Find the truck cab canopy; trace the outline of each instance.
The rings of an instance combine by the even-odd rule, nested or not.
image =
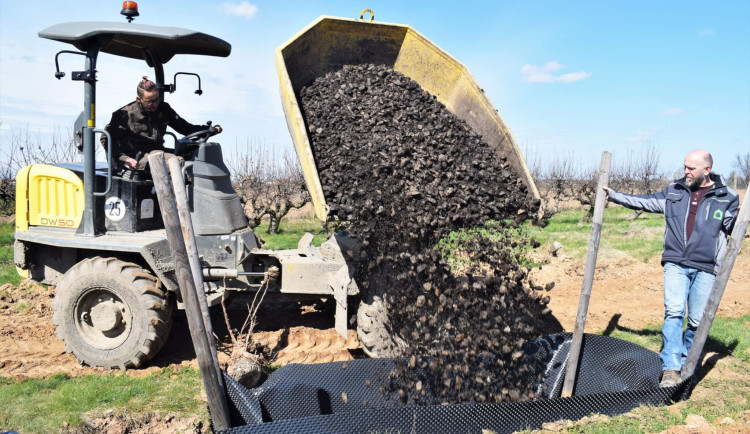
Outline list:
[[[108,22],[71,22],[58,24],[47,28],[38,33],[39,37],[72,44],[81,51],[87,51],[94,43],[98,43],[101,52],[130,58],[146,60],[150,66],[152,62],[152,56],[156,56],[161,63],[166,63],[176,54],[188,54],[227,57],[231,52],[231,45],[222,39],[200,32],[182,28]]]

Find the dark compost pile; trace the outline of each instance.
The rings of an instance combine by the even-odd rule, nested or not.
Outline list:
[[[529,281],[526,268],[519,265],[516,241],[505,235],[473,237],[460,248],[469,265],[452,270],[438,242],[459,229],[491,224],[498,235],[524,221],[537,207],[519,176],[482,138],[412,80],[385,66],[359,65],[329,73],[301,90],[300,96],[325,197],[331,208],[330,215],[359,240],[359,249],[350,254],[357,265],[356,277],[364,300],[381,297],[387,309],[391,333],[397,337],[392,355],[402,356],[405,363],[393,372],[390,391],[405,401],[422,403],[493,402],[534,398],[533,387],[538,381],[522,350],[523,343],[542,335],[544,320],[549,314],[545,289]]]

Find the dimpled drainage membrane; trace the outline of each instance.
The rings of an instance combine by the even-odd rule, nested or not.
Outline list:
[[[596,335],[585,335],[574,396],[567,398],[554,398],[560,394],[571,336],[568,332],[546,336],[526,344],[524,350],[528,356],[541,362],[537,365],[543,370],[542,383],[537,385],[538,398],[532,401],[470,404],[408,406],[381,387],[387,385],[390,371],[398,364],[395,359],[368,359],[312,365],[288,365],[274,372],[260,388],[248,390],[224,375],[233,413],[233,427],[223,433],[358,433],[362,432],[475,433],[490,430],[498,433],[541,428],[543,423],[564,419],[576,420],[591,414],[616,415],[624,413],[640,405],[665,405],[688,397],[693,384],[691,378],[676,386],[665,388],[658,388],[661,363],[657,354],[641,347],[618,339]]]

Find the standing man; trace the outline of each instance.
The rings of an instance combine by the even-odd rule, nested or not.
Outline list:
[[[664,272],[664,295],[665,315],[662,329],[663,347],[660,356],[662,363],[661,387],[673,386],[681,381],[680,370],[685,360],[702,316],[724,253],[727,235],[731,233],[736,217],[739,204],[739,197],[736,191],[726,186],[719,175],[711,173],[713,162],[712,156],[706,150],[696,150],[689,153],[684,160],[684,177],[673,182],[659,193],[644,195],[629,195],[607,188],[608,200],[631,209],[664,214],[666,223],[662,261]],[[686,307],[688,316],[687,328],[683,335],[683,325]]]
[[[142,81],[138,84],[136,100],[114,112],[110,122],[105,128],[111,135],[113,142],[112,156],[121,162],[126,169],[133,170],[144,170],[148,161],[148,154],[153,151],[164,151],[164,137],[168,125],[182,135],[187,135],[199,131],[211,129],[209,125],[193,125],[182,118],[172,109],[168,103],[160,101],[159,91],[155,83],[144,76]],[[102,135],[101,141],[105,148],[108,146],[106,135]],[[218,135],[223,129],[217,125],[213,127]]]

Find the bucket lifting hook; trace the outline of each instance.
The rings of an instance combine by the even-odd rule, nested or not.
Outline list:
[[[360,20],[364,20],[364,14],[369,12],[370,16],[370,20],[368,21],[373,22],[374,20],[374,12],[370,9],[364,9],[360,14],[359,18]]]

